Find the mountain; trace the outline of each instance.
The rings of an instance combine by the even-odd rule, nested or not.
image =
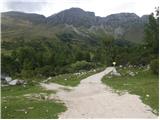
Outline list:
[[[47,23],[50,24],[54,25],[61,24],[66,24],[73,25],[77,27],[81,26],[90,27],[95,24],[96,20],[95,14],[92,12],[87,12],[79,8],[70,8],[72,9],[65,10],[57,14],[51,16],[47,18]]]
[[[79,8],[72,8],[65,10],[53,15],[46,17],[42,15],[25,13],[12,11],[10,12],[6,12],[2,13],[1,18],[2,16],[2,24],[1,22],[2,30],[2,36],[3,40],[8,39],[9,36],[18,36],[18,35],[27,37],[32,36],[41,36],[50,37],[61,32],[66,32],[70,31],[75,33],[80,36],[85,37],[90,37],[91,40],[92,34],[96,35],[97,34],[103,34],[104,36],[109,34],[114,36],[116,40],[117,39],[121,39],[133,42],[138,43],[142,42],[144,33],[143,30],[144,30],[144,26],[148,21],[148,15],[143,15],[145,16],[140,17],[133,13],[120,13],[114,14],[104,17],[95,16],[94,12],[91,12],[85,11]]]
[[[9,20],[10,17],[10,19],[21,20],[28,21],[34,24],[38,24],[45,23],[46,19],[45,16],[37,14],[23,13],[23,12],[9,11],[11,12],[6,12],[2,13],[2,16],[0,17],[5,18],[6,16]]]

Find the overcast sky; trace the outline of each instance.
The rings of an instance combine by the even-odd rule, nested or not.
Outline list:
[[[25,12],[42,14],[46,16],[49,16],[53,14],[72,7],[78,7],[83,9],[87,11],[91,11],[96,13],[94,14],[97,16],[106,16],[110,14],[124,12],[131,12],[135,13],[140,16],[144,15],[145,14],[149,14],[154,11],[154,8],[159,5],[159,0],[0,0],[0,10],[1,12],[10,11],[21,11]]]

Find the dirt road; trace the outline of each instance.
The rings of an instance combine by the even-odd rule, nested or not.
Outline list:
[[[110,72],[115,68],[112,67],[108,67],[107,69],[101,72],[91,76],[81,81],[81,82],[78,86],[73,88],[71,91],[59,90],[56,95],[57,97],[65,103],[68,109],[66,112],[60,114],[58,118],[156,118],[156,116],[151,112],[151,108],[148,106],[142,103],[142,102],[137,95],[133,95],[126,93],[122,95],[118,95],[117,93],[113,93],[112,90],[101,82],[102,77]],[[41,85],[47,89],[55,89],[55,86],[58,90],[57,84],[43,84]],[[63,86],[58,86],[61,87]]]

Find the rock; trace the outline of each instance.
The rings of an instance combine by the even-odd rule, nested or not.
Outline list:
[[[138,72],[135,72],[135,74],[138,74]]]
[[[150,70],[150,65],[147,65],[146,71],[149,70]]]
[[[44,83],[48,82],[49,79],[47,79],[43,81],[41,82]]]
[[[80,75],[80,73],[74,73],[74,75]]]
[[[16,79],[11,81],[7,84],[12,85],[20,85],[24,83],[24,80],[20,80]]]
[[[52,77],[48,77],[48,80],[52,79]]]
[[[35,108],[33,107],[28,107],[28,109],[32,110],[33,109]]]
[[[4,79],[8,82],[7,83],[11,81],[13,79],[11,77],[7,77]]]
[[[23,109],[18,109],[15,111],[24,112],[27,110]]]
[[[113,77],[112,76],[108,76],[109,79]]]
[[[136,68],[138,66],[135,65],[132,67]]]
[[[24,85],[27,85],[27,82],[24,82]]]
[[[129,72],[130,77],[131,76],[135,76],[135,73],[131,72]]]
[[[18,81],[19,80],[14,80],[10,82],[9,81],[9,85],[16,85]]]
[[[157,113],[156,114],[158,113],[156,109],[155,110],[154,108],[153,113]]]
[[[134,66],[130,65],[128,67],[130,68]]]
[[[68,79],[65,78],[64,80],[66,81]]]
[[[146,97],[150,97],[149,93],[148,95],[147,93]]]
[[[115,70],[117,69],[113,69],[113,71],[111,73],[112,76],[120,76],[122,75]]]
[[[118,66],[121,68],[124,66],[120,65]]]

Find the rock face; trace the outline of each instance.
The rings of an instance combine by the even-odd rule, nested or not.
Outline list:
[[[68,9],[61,12],[53,15],[47,18],[47,23],[50,24],[54,25],[61,24],[66,24],[73,25],[77,27],[82,26],[88,27],[95,26],[103,26],[109,28],[107,27],[115,28],[113,29],[120,27],[129,27],[131,25],[136,23],[143,24],[143,22],[147,22],[147,16],[143,16],[142,19],[140,17],[133,13],[123,13],[113,14],[106,17],[101,17],[95,16],[94,12],[91,12],[85,11],[79,8],[70,8],[72,9]]]
[[[148,21],[148,15],[143,15],[145,16],[140,17],[133,13],[124,13],[112,14],[108,16],[104,17],[95,16],[94,12],[91,12],[85,11],[79,8],[71,8],[66,10],[65,10],[53,15],[46,17],[42,15],[25,13],[19,12],[6,12],[2,13],[2,22],[1,27],[2,25],[2,31],[6,32],[15,30],[24,29],[24,28],[28,29],[30,29],[26,31],[30,31],[32,27],[36,34],[41,32],[36,32],[38,31],[45,30],[40,33],[47,33],[47,34],[54,28],[53,32],[58,31],[63,31],[64,29],[64,32],[68,31],[72,29],[77,33],[86,37],[89,33],[82,34],[81,30],[85,31],[92,33],[102,32],[102,31],[106,34],[110,34],[114,36],[116,39],[129,40],[127,41],[137,42],[142,41],[144,36],[143,35],[144,26]],[[59,26],[63,26],[60,29]]]
[[[75,27],[81,26],[90,27],[95,24],[96,20],[95,14],[92,12],[86,12],[83,10],[79,8],[72,8],[67,10],[66,10],[59,13],[51,16],[47,18],[47,23],[50,24],[54,25],[61,24],[67,24],[77,26]]]

